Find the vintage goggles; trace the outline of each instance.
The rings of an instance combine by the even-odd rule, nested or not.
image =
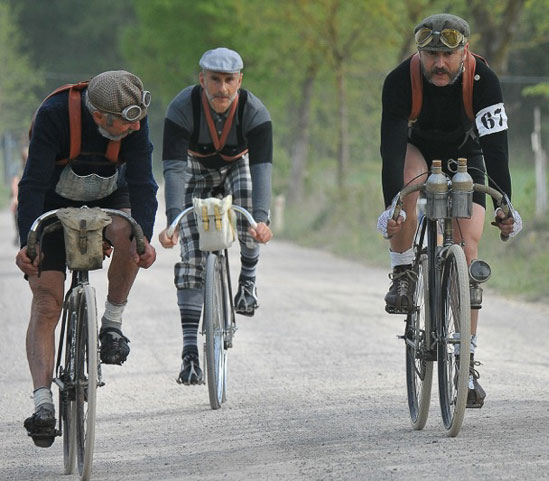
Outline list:
[[[454,49],[463,44],[465,38],[463,34],[457,30],[448,28],[441,31],[436,31],[432,29],[423,27],[415,33],[415,37],[416,45],[422,49],[431,43],[435,36],[439,36],[441,42],[447,47],[451,49]]]
[[[135,122],[139,120],[144,110],[150,105],[151,101],[151,95],[150,91],[143,91],[141,105],[131,105],[124,108],[122,112],[115,112],[107,110],[101,109],[102,111],[120,116],[125,120],[129,122]]]

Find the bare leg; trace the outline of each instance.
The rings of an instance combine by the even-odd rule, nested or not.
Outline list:
[[[473,202],[473,213],[471,219],[461,219],[458,221],[454,221],[454,238],[456,242],[464,241],[464,250],[468,265],[473,260],[478,259],[478,245],[483,232],[485,216],[485,208]],[[478,321],[478,309],[471,309],[471,334],[474,335],[477,333]]]
[[[108,279],[109,283],[108,290],[108,299],[115,304],[124,304],[127,300],[129,293],[137,275],[139,268],[131,257],[130,252],[131,241],[129,239],[132,230],[125,220],[115,216],[111,225],[107,227],[106,236],[114,246],[113,255],[108,272]]]
[[[26,339],[27,357],[33,381],[34,389],[44,386],[49,388],[52,382],[55,356],[55,329],[59,319],[62,307],[64,287],[64,273],[56,271],[41,272],[41,277],[33,276],[28,279],[33,295],[31,310],[31,315],[28,327]]]
[[[390,240],[390,247],[392,252],[404,252],[411,248],[417,224],[416,205],[419,193],[414,193],[405,197],[403,201],[403,208],[407,215],[407,219],[399,233],[393,236]],[[427,166],[425,160],[420,152],[415,146],[408,143],[405,161],[404,176],[404,184],[406,184],[419,175],[427,171]],[[411,182],[411,184],[424,183],[427,176],[422,176]]]

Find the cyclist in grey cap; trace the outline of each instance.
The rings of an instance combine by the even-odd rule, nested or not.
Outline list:
[[[258,224],[257,229],[247,229],[244,220],[238,219],[237,223],[241,252],[241,269],[238,292],[235,297],[235,310],[241,314],[252,317],[259,306],[256,285],[256,268],[259,258],[259,243],[266,243],[272,235],[269,225],[269,209],[271,196],[272,128],[269,112],[257,97],[241,88],[243,61],[238,53],[225,47],[206,51],[200,60],[199,84],[185,88],[170,102],[165,119],[163,146],[163,156],[167,221],[169,225],[182,210],[191,205],[193,197],[206,198],[220,194],[232,194],[234,203],[251,211]],[[202,371],[199,365],[197,335],[203,302],[203,273],[206,254],[199,250],[198,233],[194,216],[188,216],[180,227],[181,261],[175,265],[175,281],[183,334],[182,366],[177,382],[196,385],[202,381]],[[164,229],[159,236],[160,243],[167,248],[175,247],[179,237],[168,238]]]
[[[33,296],[30,320],[27,333],[27,355],[34,386],[35,413],[23,423],[29,434],[46,435],[55,433],[55,417],[51,389],[55,351],[54,332],[61,312],[66,271],[64,240],[62,230],[44,236],[39,248],[43,256],[39,272],[38,257],[32,262],[27,255],[27,235],[34,220],[45,212],[57,208],[83,206],[122,209],[131,214],[141,226],[147,239],[151,239],[157,204],[156,198],[157,186],[152,173],[152,149],[146,116],[151,94],[144,90],[140,79],[127,71],[108,71],[93,77],[89,83],[83,82],[72,93],[80,94],[76,101],[69,103],[69,90],[61,90],[50,95],[37,110],[32,129],[28,158],[19,186],[18,205],[18,220],[21,248],[16,257],[16,263],[28,280]],[[135,243],[131,241],[129,227],[122,219],[115,217],[104,234],[114,248],[108,272],[109,285],[100,334],[101,347],[100,354],[102,363],[122,365],[129,353],[128,339],[121,332],[122,314],[131,288],[140,267],[147,268],[156,260],[155,249],[146,241],[145,253],[140,256],[135,252]],[[73,150],[75,143],[71,136],[78,124],[69,122],[69,104],[80,113],[80,150]]]
[[[385,298],[387,313],[408,312],[415,287],[415,279],[410,269],[413,258],[412,244],[417,222],[416,207],[417,195],[408,195],[404,201],[404,213],[396,221],[392,220],[392,200],[405,184],[423,182],[433,159],[442,159],[445,173],[450,174],[451,159],[466,157],[470,174],[476,183],[485,184],[485,171],[510,199],[511,191],[507,137],[507,119],[499,80],[481,57],[475,56],[469,51],[470,28],[465,20],[454,15],[443,13],[427,17],[416,26],[414,32],[418,52],[403,62],[387,75],[382,90],[381,154],[383,162],[382,181],[386,209],[379,217],[378,228],[390,241],[391,276],[392,284]],[[473,210],[471,219],[460,219],[458,231],[468,263],[478,257],[478,245],[483,231],[486,202],[484,194],[474,193],[473,198]],[[477,334],[478,310],[471,310],[471,333],[470,388],[467,407],[482,407],[486,394],[478,382],[479,377],[474,356],[478,341]],[[517,212],[514,218],[506,218],[500,208],[495,213],[495,223],[505,236],[515,236],[523,225]],[[413,108],[417,90],[412,88],[413,61],[420,62],[417,71],[422,93],[422,103],[416,113]],[[465,102],[466,81],[471,83],[472,98],[471,105]]]

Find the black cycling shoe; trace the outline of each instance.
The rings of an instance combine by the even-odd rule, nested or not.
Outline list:
[[[474,361],[474,355],[472,352],[470,356],[469,377],[469,388],[466,408],[482,408],[484,401],[486,397],[486,393],[484,389],[479,384],[478,380],[480,376],[479,372],[474,367],[482,364],[478,361]]]
[[[27,434],[32,437],[34,444],[39,447],[48,448],[53,444],[55,437],[60,435],[59,431],[55,429],[56,421],[53,406],[51,408],[44,405],[39,407],[33,415],[25,419],[24,426],[27,431]]]
[[[385,297],[386,306],[385,308],[386,312],[392,314],[407,314],[413,307],[413,298],[417,279],[417,275],[412,269],[412,264],[394,266],[392,273],[388,275],[392,282],[389,290]]]
[[[198,354],[192,353],[184,355],[183,359],[180,373],[176,381],[180,384],[189,385],[195,385],[204,383],[203,378],[203,374],[199,362],[199,358]]]
[[[250,317],[254,315],[255,311],[259,306],[258,300],[257,289],[255,285],[255,280],[251,279],[244,279],[239,281],[239,287],[234,300],[235,312]]]
[[[110,327],[100,329],[99,339],[101,344],[100,349],[100,359],[102,363],[109,364],[122,365],[126,360],[129,354],[130,350],[128,343],[130,342],[128,338],[124,336],[119,329]]]

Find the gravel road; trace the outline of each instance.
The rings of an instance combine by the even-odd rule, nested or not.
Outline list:
[[[275,240],[263,249],[260,264],[259,289],[261,308],[253,319],[240,317],[234,347],[230,353],[228,399],[219,411],[210,410],[206,386],[186,387],[175,384],[180,362],[181,336],[172,275],[177,252],[160,250],[155,266],[139,274],[125,314],[124,332],[131,340],[131,354],[124,367],[104,366],[105,386],[98,390],[96,446],[92,479],[121,481],[216,480],[406,480],[441,479],[482,480],[549,480],[549,309],[542,305],[526,304],[487,293],[481,316],[478,356],[482,383],[488,394],[483,410],[468,410],[459,437],[450,439],[444,435],[435,386],[429,420],[424,431],[412,431],[408,418],[405,387],[403,342],[395,337],[403,331],[402,316],[388,316],[383,310],[383,296],[388,285],[387,272],[320,252]],[[31,292],[14,264],[11,218],[6,210],[0,213],[0,328],[0,480],[71,480],[77,476],[62,476],[62,444],[59,440],[49,449],[36,448],[23,429],[22,420],[32,412],[31,386],[24,346]],[[104,272],[94,272],[91,279],[97,290],[100,313],[105,299]],[[232,257],[235,268],[239,252],[233,248]]]

